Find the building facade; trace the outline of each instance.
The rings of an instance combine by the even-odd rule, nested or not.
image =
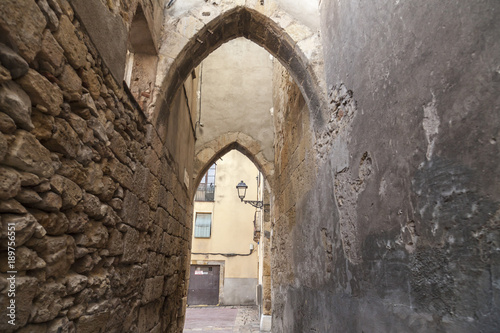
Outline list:
[[[241,202],[237,194],[236,185],[243,179],[249,184],[249,188],[247,197],[256,196],[260,177],[259,172],[253,163],[245,156],[234,149],[228,153],[211,166],[199,184],[195,197],[194,205],[190,276],[188,295],[188,305],[208,304],[233,305],[256,305],[256,289],[259,282],[259,253],[258,249],[260,221],[256,223],[255,218],[260,219],[260,210]]]

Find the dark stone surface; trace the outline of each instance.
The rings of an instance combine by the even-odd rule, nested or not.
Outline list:
[[[128,36],[126,27],[121,17],[117,15],[113,15],[101,1],[97,0],[69,0],[74,9],[76,16],[79,18],[103,60],[117,82],[122,83],[124,75]]]
[[[272,273],[275,281],[286,273],[292,278],[279,281],[280,288],[274,290],[273,325],[275,332],[496,332],[500,330],[498,273],[499,213],[500,204],[498,135],[500,127],[500,88],[498,69],[500,50],[500,4],[496,1],[476,1],[458,2],[429,0],[414,2],[370,1],[324,1],[321,5],[321,27],[325,57],[326,78],[330,93],[342,84],[352,91],[356,106],[354,118],[344,129],[346,136],[333,138],[329,153],[319,164],[320,173],[312,190],[305,194],[288,221],[288,238],[274,240],[279,256],[292,262],[279,276]],[[353,217],[355,241],[359,243],[359,262],[352,261],[347,255],[338,210],[347,209]],[[343,180],[356,192],[351,203],[347,197],[339,207],[339,191],[334,184]],[[363,157],[367,152],[372,161],[371,174],[363,180]],[[345,178],[338,169],[342,155],[347,156],[348,164],[344,170]],[[332,252],[324,251],[325,240],[331,240]],[[275,234],[287,234],[287,229],[276,229]]]

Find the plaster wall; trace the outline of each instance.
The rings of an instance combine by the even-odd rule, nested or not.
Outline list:
[[[259,173],[256,167],[247,157],[236,150],[232,150],[217,161],[214,202],[194,201],[193,229],[197,212],[212,212],[212,226],[210,239],[192,237],[191,264],[203,264],[213,262],[220,262],[225,263],[221,272],[220,295],[220,304],[227,305],[248,305],[255,304],[256,286],[258,282],[259,251],[258,244],[254,242],[254,226],[253,222],[255,209],[249,205],[244,204],[239,200],[235,186],[243,179],[249,186],[247,199],[256,200],[256,184],[254,180]],[[212,253],[244,254],[247,256],[229,256],[217,255]],[[249,256],[250,251],[250,243],[255,248]]]
[[[212,229],[210,238],[196,238],[192,235],[192,261],[207,260],[225,260],[225,267],[224,278],[247,278],[258,279],[258,257],[257,244],[253,241],[254,229],[253,223],[255,208],[249,205],[243,204],[237,196],[236,186],[243,178],[249,187],[246,200],[256,200],[256,185],[255,178],[258,174],[257,167],[245,156],[234,149],[217,161],[216,172],[216,185],[214,202],[201,202],[195,201],[193,219],[195,218],[197,212],[212,212]],[[231,257],[216,255],[194,254],[198,253],[226,253],[249,254],[251,243],[254,247],[254,252],[249,256],[237,256]]]
[[[201,66],[201,121],[204,127],[198,127],[196,149],[230,132],[237,132],[245,134],[261,144],[261,149],[265,159],[273,161],[273,137],[272,116],[270,112],[272,105],[271,79],[272,71],[272,61],[268,52],[254,43],[244,38],[239,38],[228,42],[217,49],[204,60]]]
[[[255,305],[256,289],[258,282],[257,278],[227,278],[224,282],[224,297],[221,303],[225,305]]]

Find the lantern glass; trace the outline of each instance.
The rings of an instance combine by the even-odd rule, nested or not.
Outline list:
[[[242,180],[236,187],[238,192],[238,197],[241,199],[239,200],[243,200],[246,195],[246,191],[248,187]]]

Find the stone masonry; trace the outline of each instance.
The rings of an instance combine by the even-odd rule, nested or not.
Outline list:
[[[170,161],[161,140],[133,99],[113,78],[75,16],[71,7],[65,0],[2,1],[0,8],[1,43],[0,48],[0,240],[2,255],[0,285],[2,310],[8,306],[6,263],[7,226],[14,222],[16,235],[15,241],[16,299],[17,315],[14,327],[2,319],[0,327],[4,332],[53,332],[173,332],[183,325],[185,294],[185,272],[190,235],[191,207],[186,187],[175,175],[176,164]]]

